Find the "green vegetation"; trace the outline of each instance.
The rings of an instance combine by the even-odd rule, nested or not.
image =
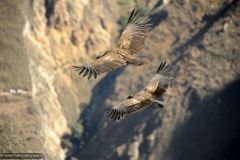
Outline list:
[[[128,0],[117,0],[117,3],[120,5],[124,5],[128,3]]]
[[[127,24],[129,16],[128,14],[123,14],[120,18],[118,22],[123,28],[126,24]]]
[[[83,126],[78,122],[74,124],[72,129],[73,131],[73,136],[76,138],[80,138],[83,132]]]
[[[62,142],[63,146],[67,148],[72,148],[72,141],[71,143],[70,139],[64,139],[63,137]]]
[[[150,13],[150,9],[146,7],[143,6],[139,7],[141,6],[138,7],[140,11],[144,14],[149,14]]]
[[[123,28],[126,25],[130,14],[133,8],[139,9],[142,14],[148,14],[150,13],[150,9],[148,8],[146,3],[143,1],[139,1],[135,0],[133,1],[121,0],[117,0],[117,2],[120,6],[120,7],[123,11],[125,10],[129,10],[126,12],[122,13],[118,21],[118,22]]]
[[[38,109],[36,105],[29,105],[31,106],[27,107],[27,110],[30,114],[35,115],[39,114],[40,111],[39,108]]]

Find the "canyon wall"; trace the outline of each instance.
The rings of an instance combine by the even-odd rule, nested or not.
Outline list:
[[[87,160],[96,159],[101,160],[112,159],[151,160],[196,159],[223,160],[227,159],[234,160],[240,157],[237,149],[240,143],[239,134],[240,129],[239,106],[238,99],[240,95],[240,28],[240,4],[238,0],[200,1],[173,1],[169,0],[127,1],[121,0],[115,1],[79,0],[12,1],[2,0],[0,4],[1,21],[0,28],[0,128],[0,152],[43,152],[48,159],[76,159]],[[90,62],[98,55],[110,48],[117,40],[126,18],[135,5],[151,15],[153,26],[144,49],[140,55],[147,57],[153,62],[143,67],[128,66],[110,73],[101,75],[98,79],[89,81],[81,77],[70,66]],[[162,59],[166,59],[175,69],[175,79],[167,93],[163,98],[166,105],[161,111],[156,111],[149,108],[141,112],[128,116],[118,123],[110,121],[104,113],[104,108],[109,107],[117,103],[140,90],[151,79]]]

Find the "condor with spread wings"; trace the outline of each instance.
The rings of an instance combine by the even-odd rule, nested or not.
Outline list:
[[[149,22],[150,20],[148,16],[143,16],[140,12],[140,11],[134,9],[131,13],[127,24],[123,32],[122,33],[118,44],[117,47],[111,49],[107,51],[102,55],[97,57],[96,60],[89,64],[84,65],[80,66],[72,66],[80,73],[78,74],[83,74],[84,77],[88,75],[88,79],[89,79],[93,76],[97,79],[97,75],[114,70],[123,66],[129,64],[137,66],[145,64],[145,60],[141,59],[143,58],[138,58],[136,55],[144,46],[145,41],[151,25]]]
[[[158,100],[166,91],[169,86],[171,81],[173,77],[173,72],[169,65],[168,65],[166,61],[162,62],[157,70],[156,74],[150,81],[144,89],[139,92],[134,96],[129,96],[126,100],[119,104],[111,108],[107,108],[105,109],[111,119],[116,120],[118,120],[124,116],[135,112],[140,111],[147,107],[148,105],[152,105],[153,108],[162,108],[163,106],[163,102],[159,100]]]

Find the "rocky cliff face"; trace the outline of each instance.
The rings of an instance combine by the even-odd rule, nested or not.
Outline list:
[[[70,133],[71,129],[75,124],[81,109],[80,103],[87,102],[88,98],[91,94],[91,89],[95,82],[93,81],[86,85],[87,81],[81,78],[72,70],[71,66],[91,59],[106,48],[109,48],[116,28],[112,15],[107,7],[108,3],[96,1],[67,1],[48,0],[44,1],[26,1],[18,2],[0,1],[2,17],[1,30],[1,81],[0,85],[1,97],[1,148],[1,152],[44,152],[48,159],[64,159],[66,151],[61,147],[61,137],[65,134]]]
[[[106,1],[88,0],[84,1],[56,0],[47,0],[43,1],[0,1],[1,22],[0,31],[1,36],[0,73],[0,152],[43,152],[48,159],[97,159],[130,159],[134,160],[143,159],[155,160],[160,159],[230,159],[234,160],[240,158],[237,149],[239,142],[240,120],[238,115],[239,109],[239,96],[240,32],[239,28],[240,6],[239,1],[159,1],[155,0],[143,1]],[[74,64],[90,62],[96,55],[106,50],[116,41],[120,27],[116,22],[124,22],[124,18],[131,10],[136,5],[151,14],[153,27],[142,55],[148,55],[154,63],[138,68],[130,66],[110,73],[97,80],[88,81],[80,77],[70,68]],[[176,79],[164,99],[166,106],[161,112],[155,112],[150,108],[127,117],[118,123],[111,122],[104,114],[103,108],[115,104],[141,89],[153,75],[162,58],[166,58],[176,69]]]

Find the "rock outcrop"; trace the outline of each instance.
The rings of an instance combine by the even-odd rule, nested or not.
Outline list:
[[[106,9],[109,4],[105,2],[93,1],[83,1],[47,0],[45,1],[21,1],[17,2],[3,1],[0,2],[0,9],[2,17],[1,30],[1,74],[0,78],[1,104],[1,127],[1,146],[0,152],[42,152],[46,155],[47,159],[64,159],[66,150],[61,145],[61,139],[63,135],[69,133],[75,124],[81,109],[78,104],[88,102],[88,98],[91,94],[91,89],[95,82],[93,81],[86,85],[87,81],[79,77],[76,72],[72,70],[71,66],[91,59],[99,53],[103,52],[105,48],[109,48],[114,35],[116,28],[114,17],[111,18],[110,9]]]

